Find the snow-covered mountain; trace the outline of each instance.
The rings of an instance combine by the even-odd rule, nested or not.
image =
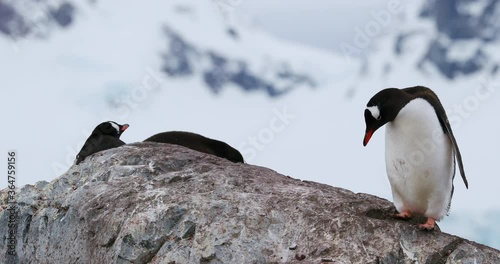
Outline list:
[[[162,62],[161,72],[172,78],[183,78],[195,75],[204,80],[206,87],[215,93],[232,84],[246,91],[263,91],[272,96],[277,96],[299,87],[313,88],[318,86],[318,80],[314,73],[317,68],[308,70],[309,65],[302,65],[303,61],[292,58],[278,48],[270,50],[269,38],[262,32],[240,28],[227,13],[227,8],[234,8],[238,1],[215,0],[201,4],[190,1],[172,1],[167,4],[162,4],[163,18],[157,23],[163,33],[164,47],[161,51]],[[380,76],[388,75],[401,64],[410,65],[419,71],[430,74],[436,71],[443,77],[449,79],[485,72],[495,75],[499,68],[500,58],[497,49],[500,39],[500,1],[490,0],[447,0],[443,1],[429,0],[422,3],[404,3],[404,11],[394,19],[398,23],[375,42],[376,48],[368,57],[362,70]],[[85,23],[85,17],[99,11],[101,3],[97,1],[39,1],[27,0],[17,1],[11,0],[0,2],[0,33],[14,41],[33,38],[44,39],[50,38],[52,31],[70,30],[74,23]],[[304,58],[300,51],[296,56]],[[210,7],[214,12],[206,12]]]
[[[372,48],[362,60],[346,60],[342,54],[333,54],[281,40],[231,16],[226,10],[238,1],[185,0],[157,1],[43,1],[11,0],[0,2],[0,104],[4,128],[2,132],[1,151],[16,149],[19,154],[19,185],[54,179],[71,166],[77,153],[95,125],[104,120],[111,120],[132,125],[121,138],[126,142],[140,141],[158,132],[170,130],[187,130],[224,141],[239,149],[249,163],[265,166],[297,178],[320,182],[391,199],[383,158],[383,131],[377,132],[366,149],[361,145],[365,127],[362,113],[368,99],[378,90],[387,87],[429,86],[437,92],[446,108],[461,149],[470,185],[469,191],[456,180],[451,215],[469,210],[484,212],[498,210],[497,171],[499,145],[495,140],[500,123],[491,121],[491,113],[497,113],[500,99],[495,91],[500,85],[495,68],[499,52],[491,32],[497,32],[494,15],[485,15],[495,10],[497,1],[433,1],[405,4],[405,9],[394,18],[390,29],[374,39]],[[447,6],[455,11],[447,17],[460,20],[467,8],[471,10],[469,22],[486,20],[468,39],[442,21]],[[455,234],[467,236],[471,229],[464,223]],[[442,229],[447,232],[448,220],[444,220]],[[489,3],[484,9],[479,3]],[[0,182],[1,189],[8,183]]]
[[[390,75],[392,70],[397,68],[402,64],[409,65],[415,70],[431,75],[437,72],[439,78],[454,80],[480,74],[496,75],[498,71],[500,62],[500,56],[497,51],[500,41],[500,1],[492,0],[447,0],[441,1],[429,0],[422,2],[405,3],[405,9],[397,18],[398,23],[378,43],[375,58],[369,58],[366,67],[380,75]]]
[[[71,26],[75,15],[75,7],[73,3],[66,1],[23,1],[8,0],[0,2],[0,32],[5,35],[15,40],[31,37],[45,38],[49,37],[50,32],[56,28],[65,28]]]
[[[430,1],[426,3],[420,11],[419,16],[424,20],[431,20],[438,32],[427,40],[428,50],[418,66],[423,67],[426,62],[434,64],[444,76],[451,79],[461,75],[466,75],[483,70],[496,74],[500,63],[500,58],[496,51],[500,38],[500,2],[489,0],[470,1],[462,0],[448,0],[444,1]],[[403,32],[400,37],[401,46],[404,46],[404,42],[412,40],[410,36],[407,40],[405,36],[411,35],[411,32]],[[404,53],[403,49],[400,53]]]
[[[206,1],[199,3],[192,1],[171,1],[159,5],[160,13],[155,26],[158,34],[161,34],[161,42],[155,45],[164,45],[161,50],[149,49],[150,53],[162,59],[161,66],[158,70],[170,78],[201,78],[208,89],[217,94],[225,87],[235,86],[246,91],[262,91],[271,96],[279,96],[299,87],[316,88],[321,80],[317,75],[318,71],[325,72],[321,68],[308,64],[311,56],[324,61],[322,54],[309,50],[299,48],[270,37],[258,30],[242,29],[229,18],[222,15],[222,7],[227,4],[222,1]],[[30,39],[35,41],[51,38],[52,31],[73,30],[73,24],[86,23],[86,18],[92,17],[101,10],[102,3],[91,1],[39,1],[26,0],[22,1],[9,1],[0,3],[0,32],[14,41]],[[297,55],[290,57],[291,51]],[[330,65],[331,70],[336,65]],[[146,9],[142,7],[138,11]]]

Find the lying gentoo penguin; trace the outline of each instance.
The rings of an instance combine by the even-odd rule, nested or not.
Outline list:
[[[386,124],[386,169],[391,187],[395,206],[398,212],[394,217],[408,219],[415,215],[427,216],[427,223],[419,225],[420,229],[433,230],[436,222],[448,214],[454,189],[453,180],[455,173],[455,157],[462,177],[467,189],[468,183],[464,171],[461,155],[444,109],[436,94],[430,88],[418,86],[404,89],[390,88],[382,90],[373,96],[367,104],[364,114],[366,125],[366,133],[362,144],[366,146],[372,135],[377,129]]]
[[[107,121],[100,124],[94,129],[92,133],[86,141],[82,148],[76,157],[76,164],[78,164],[84,160],[88,156],[100,151],[109,149],[121,146],[125,144],[125,143],[119,139],[121,135],[129,126],[128,124],[120,125],[115,122],[111,121]]]
[[[214,155],[228,160],[236,163],[241,162],[243,164],[244,160],[240,152],[224,142],[208,138],[201,135],[189,132],[175,131],[171,131],[169,132],[165,132],[154,135],[143,141],[148,142],[153,142],[166,143],[178,145],[182,146],[201,152]]]

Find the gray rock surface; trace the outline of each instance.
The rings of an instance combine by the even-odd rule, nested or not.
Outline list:
[[[415,223],[390,219],[387,214],[395,210],[389,201],[367,194],[357,194],[347,190],[317,183],[297,180],[277,173],[269,169],[246,164],[238,164],[216,157],[169,144],[147,143],[136,143],[97,153],[50,183],[44,182],[23,187],[17,196],[19,212],[16,249],[19,263],[268,263],[500,263],[500,251],[438,231],[426,232],[418,230]],[[6,256],[6,244],[7,224],[1,224],[0,229],[3,238],[0,242],[0,263],[16,262]],[[0,213],[1,223],[6,223],[8,217],[5,191],[0,204],[3,209]]]

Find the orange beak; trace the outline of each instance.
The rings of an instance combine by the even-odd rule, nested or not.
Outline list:
[[[375,130],[371,129],[367,131],[364,138],[363,142],[363,146],[366,146],[368,143],[373,134],[374,131]]]

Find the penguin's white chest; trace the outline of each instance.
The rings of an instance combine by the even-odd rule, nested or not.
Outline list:
[[[404,107],[400,111],[395,119],[386,125],[386,169],[391,186],[395,205],[398,211],[409,211],[439,220],[447,213],[451,197],[452,187],[452,180],[454,173],[454,162],[452,146],[449,138],[443,131],[434,109],[426,100],[418,98],[411,101]]]

